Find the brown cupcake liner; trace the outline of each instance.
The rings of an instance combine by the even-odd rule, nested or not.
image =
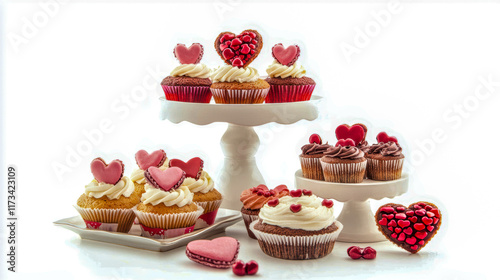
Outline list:
[[[328,163],[321,161],[324,177],[326,182],[347,183],[362,183],[364,178],[367,162],[365,159],[364,161],[356,163]]]
[[[131,209],[100,209],[84,208],[74,205],[75,208],[79,213],[85,222],[87,228],[92,229],[98,229],[107,231],[128,233],[132,227],[135,217],[134,211]]]
[[[252,104],[263,103],[269,91],[269,88],[265,89],[254,89],[248,90],[244,89],[238,90],[240,89],[216,89],[210,88],[215,101],[215,103],[222,104]]]
[[[149,228],[158,228],[167,229],[184,228],[194,226],[198,218],[204,211],[202,207],[198,205],[198,209],[199,210],[185,213],[159,214],[151,213],[139,211],[134,208],[133,210],[138,219],[140,224],[144,225]]]
[[[254,229],[255,225],[259,221],[255,221],[250,224],[250,228],[255,235],[263,252],[273,257],[284,259],[301,260],[321,258],[331,253],[334,247],[334,244],[344,226],[339,221],[334,221],[338,229],[334,232],[309,236],[289,236],[267,233]]]
[[[257,239],[253,232],[250,229],[250,224],[254,221],[258,220],[259,216],[257,215],[251,215],[243,213],[242,214],[242,215],[247,232],[250,238]]]
[[[375,159],[367,158],[367,175],[368,179],[383,181],[396,180],[401,178],[402,170],[403,166],[404,158],[392,160],[379,160]]]
[[[207,227],[213,224],[214,224],[217,213],[218,210],[222,202],[222,199],[218,200],[210,201],[199,202],[195,202],[196,204],[204,209],[203,213],[198,218],[195,225],[195,229],[199,229]]]
[[[320,158],[310,158],[299,156],[303,175],[303,177],[311,179],[319,180],[324,181],[324,177],[323,170],[321,165]]]

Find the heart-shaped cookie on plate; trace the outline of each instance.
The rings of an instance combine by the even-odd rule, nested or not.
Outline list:
[[[237,239],[230,237],[221,237],[210,240],[197,240],[189,242],[186,248],[186,254],[189,259],[196,262],[210,267],[219,268],[229,268],[236,261],[239,251],[240,244]]]
[[[387,239],[410,253],[416,253],[426,245],[438,231],[441,224],[442,215],[437,206],[428,202],[418,202],[412,204],[408,207],[398,204],[389,203],[384,205],[379,208],[375,215],[376,222],[380,231]]]
[[[215,41],[214,46],[217,52],[226,63],[234,67],[246,67],[258,56],[262,48],[262,36],[255,30],[248,29],[242,32],[238,35],[230,32],[221,32]]]

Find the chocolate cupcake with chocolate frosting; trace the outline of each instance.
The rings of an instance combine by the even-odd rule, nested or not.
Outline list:
[[[364,152],[354,146],[354,141],[351,139],[343,139],[338,141],[335,147],[329,148],[321,159],[321,163],[325,180],[329,182],[344,183],[361,183],[363,180],[365,172],[367,160],[364,156]]]
[[[301,147],[302,153],[299,157],[300,159],[303,177],[311,179],[320,180],[324,181],[323,171],[321,165],[320,160],[323,156],[323,153],[327,151],[328,148],[333,147],[327,143],[323,145],[321,139],[318,134],[314,134],[310,136],[309,141],[310,143],[305,145]]]
[[[395,138],[393,137],[395,141],[381,142],[371,145],[366,155],[367,161],[367,175],[369,179],[381,181],[386,181],[400,179],[401,177],[404,159],[404,155],[402,153],[402,149]]]

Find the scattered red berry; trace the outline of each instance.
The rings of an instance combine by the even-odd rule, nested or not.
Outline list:
[[[232,269],[233,273],[239,276],[244,276],[246,273],[246,265],[242,260],[238,260],[232,265]]]
[[[352,246],[347,249],[347,254],[353,259],[358,259],[362,257],[362,248],[361,248],[358,246]]]
[[[247,262],[245,268],[246,274],[251,275],[253,275],[257,273],[259,268],[258,263],[254,260],[250,260],[252,261]]]

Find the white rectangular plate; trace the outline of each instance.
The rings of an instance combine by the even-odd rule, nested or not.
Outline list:
[[[166,239],[154,239],[140,236],[141,232],[139,224],[134,224],[128,233],[111,232],[91,229],[87,229],[81,216],[76,216],[63,219],[54,222],[55,225],[65,228],[79,234],[82,239],[86,239],[115,244],[136,248],[162,252],[174,249],[185,245],[193,240],[204,239],[208,237],[225,231],[225,229],[241,220],[241,213],[238,211],[220,208],[215,221],[213,225],[177,237]]]

